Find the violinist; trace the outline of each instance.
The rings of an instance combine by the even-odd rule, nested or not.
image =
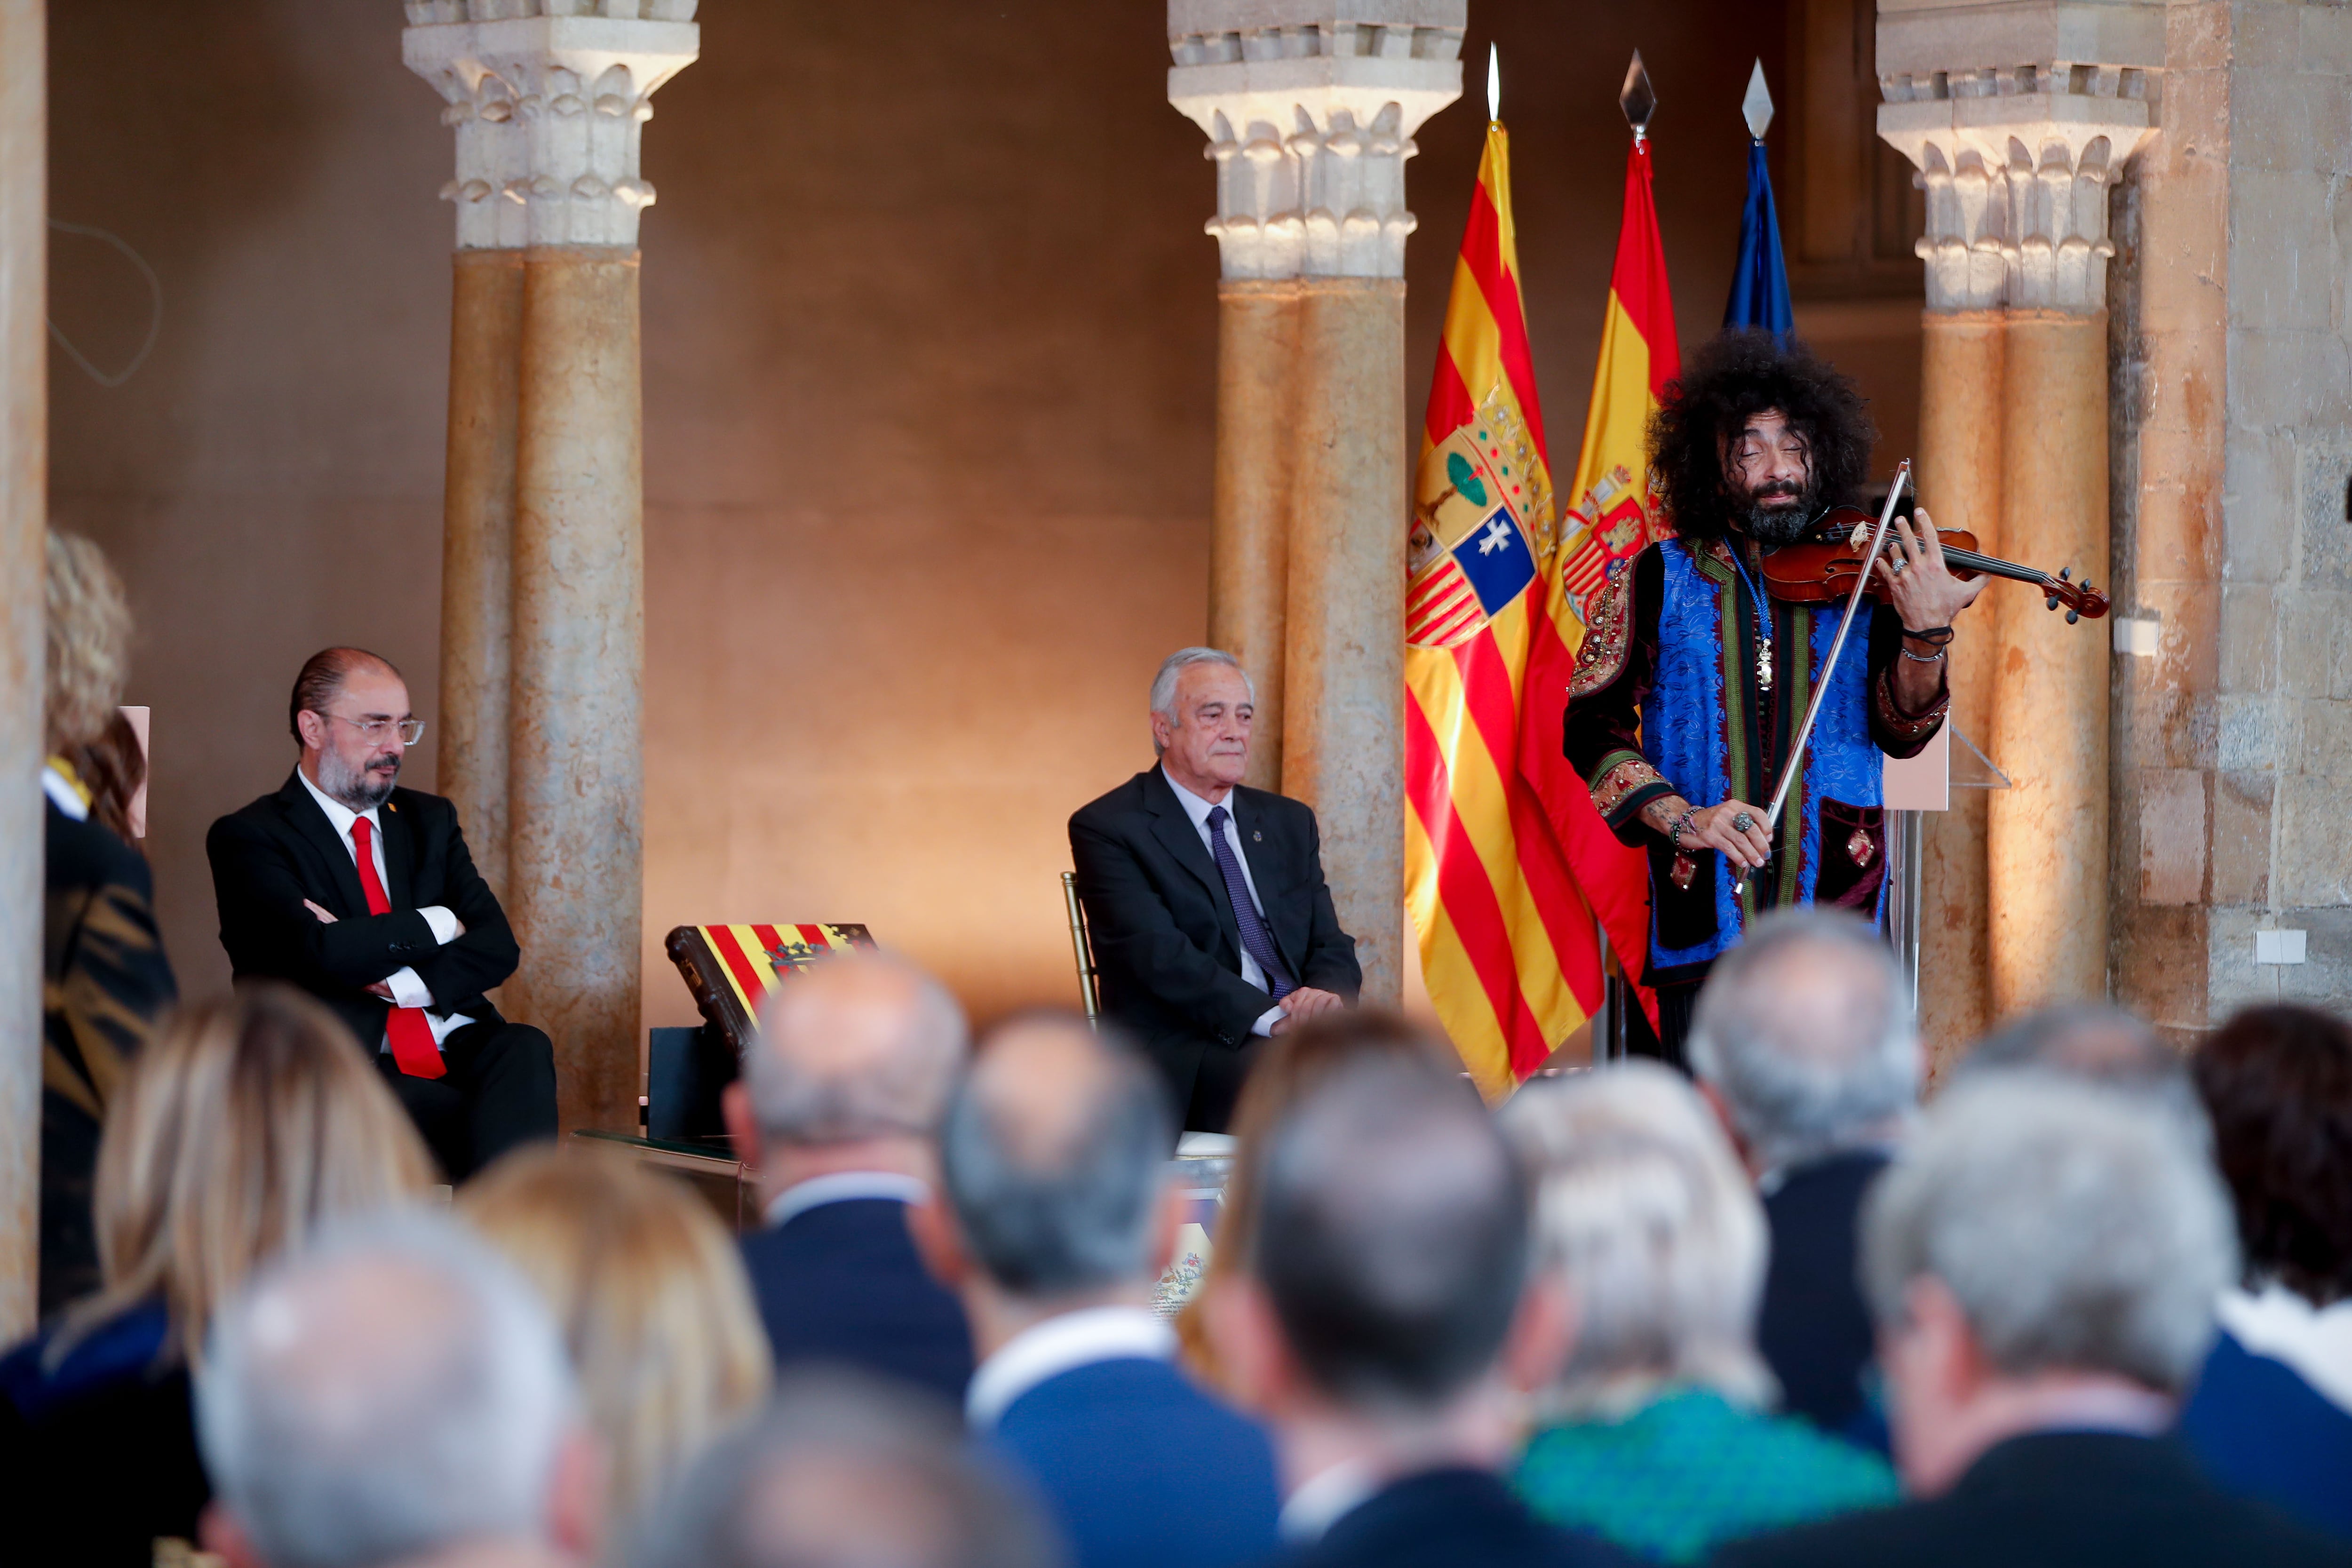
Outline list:
[[[1879,920],[1886,890],[1881,778],[1884,758],[1916,755],[1942,725],[1948,704],[1948,652],[1958,618],[1986,584],[1953,576],[1924,510],[1916,528],[1898,517],[1873,574],[1879,591],[1853,626],[1853,644],[1837,664],[1776,830],[1767,814],[1844,607],[1791,603],[1769,591],[1763,563],[1775,551],[1812,537],[1824,512],[1853,499],[1865,477],[1874,433],[1855,386],[1804,347],[1758,331],[1732,330],[1702,347],[1666,393],[1650,432],[1651,465],[1673,535],[1646,548],[1591,594],[1565,717],[1564,750],[1613,832],[1647,851],[1652,917],[1644,980],[1657,990],[1664,1054],[1679,1065],[1696,994],[1714,958],[1738,942],[1748,921],[1769,907],[1821,903]]]

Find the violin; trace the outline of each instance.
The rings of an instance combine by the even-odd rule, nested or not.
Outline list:
[[[1780,548],[1762,557],[1762,578],[1771,596],[1794,604],[1824,605],[1844,602],[1853,592],[1878,518],[1856,507],[1839,507],[1829,511],[1814,525],[1810,538]],[[2067,622],[2105,617],[2110,607],[2110,598],[2085,580],[2072,580],[2070,568],[2055,576],[1978,552],[1974,536],[1963,530],[1937,529],[1947,569],[1962,581],[1983,574],[2030,584],[2043,592],[2049,610],[2065,606]],[[1866,592],[1883,602],[1889,597],[1885,582],[1874,574]]]

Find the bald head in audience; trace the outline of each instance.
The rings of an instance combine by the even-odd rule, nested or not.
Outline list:
[[[1902,984],[1888,949],[1866,923],[1848,914],[1806,909],[1773,912],[1758,921],[1747,941],[1717,962],[1696,1008],[1688,1049],[1692,1068],[1755,1173],[1784,1169],[1844,1150],[1892,1141],[1916,1101],[1921,1067],[1919,1045]]]
[[[726,1092],[728,1127],[740,1150],[758,1152],[763,1201],[814,1177],[846,1171],[898,1172],[927,1181],[933,1175],[932,1137],[969,1047],[967,1025],[954,999],[935,981],[899,959],[867,950],[824,959],[778,985],[761,1011],[759,1038],[745,1055],[742,1078]]]
[[[630,1558],[635,1568],[1058,1568],[1060,1559],[1036,1513],[970,1449],[941,1407],[897,1388],[835,1370],[795,1373],[782,1382],[767,1414],[754,1425],[713,1447],[669,1499]]]
[[[1118,1303],[1147,1304],[1177,1223],[1174,1196],[1163,1179],[1163,1153],[1174,1138],[1171,1114],[1160,1080],[1133,1051],[1074,1015],[1041,1014],[1010,1021],[990,1034],[950,1103],[941,1134],[943,1177],[954,1224],[933,1209],[925,1247],[936,1269],[961,1288],[983,1356],[1036,1321],[1080,1307]]]
[[[1979,1042],[1959,1065],[1959,1077],[2000,1069],[2035,1068],[2124,1087],[2156,1087],[2186,1082],[2186,1063],[2142,1019],[2122,1008],[2102,1002],[2058,1005],[2024,1015]]]
[[[1530,1182],[1473,1089],[1442,1068],[1418,1060],[1379,1057],[1337,1067],[1270,1133],[1259,1173],[1255,1243],[1246,1274],[1224,1283],[1208,1305],[1220,1353],[1276,1430],[1286,1487],[1290,1492],[1340,1466],[1381,1484],[1433,1468],[1496,1468],[1514,1448],[1516,1394],[1548,1382],[1567,1349],[1563,1306],[1548,1280],[1529,1291]]]
[[[198,1436],[217,1497],[205,1521],[205,1544],[237,1568],[377,1568],[393,1564],[534,1565],[588,1560],[597,1548],[602,1459],[584,1426],[559,1332],[543,1307],[510,1268],[447,1219],[415,1214],[362,1224],[267,1272],[216,1321],[197,1386]]]

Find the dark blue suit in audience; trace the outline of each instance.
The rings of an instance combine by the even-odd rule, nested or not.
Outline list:
[[[2265,1501],[2308,1523],[2352,1541],[2352,1414],[2329,1400],[2284,1362],[2252,1352],[2226,1331],[2219,1336],[2179,1423],[2179,1436],[2212,1479],[2231,1491]]]
[[[821,1361],[844,1363],[916,1384],[960,1405],[974,1363],[969,1331],[961,1304],[927,1273],[906,1227],[906,1205],[894,1198],[857,1197],[820,1204],[742,1239],[742,1253],[778,1366]]]
[[[1279,1498],[1270,1442],[1259,1426],[1205,1395],[1165,1360],[1137,1356],[1095,1362],[1050,1377],[1014,1398],[997,1421],[992,1440],[1037,1485],[1073,1548],[1075,1568],[1213,1568],[1252,1561],[1275,1550]]]
[[[1867,1399],[1864,1380],[1874,1355],[1874,1331],[1857,1281],[1857,1235],[1862,1199],[1888,1160],[1884,1152],[1859,1149],[1791,1167],[1763,1198],[1769,1231],[1769,1258],[1758,1328],[1758,1346],[1783,1390],[1783,1408],[1824,1430],[1885,1452],[1887,1446],[1884,1425]]]
[[[1280,1561],[1293,1568],[1621,1568],[1634,1562],[1613,1546],[1538,1521],[1498,1477],[1479,1469],[1436,1469],[1400,1480],[1339,1517],[1317,1543],[1293,1549]]]

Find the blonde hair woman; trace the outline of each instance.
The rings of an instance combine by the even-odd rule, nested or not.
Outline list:
[[[734,1240],[708,1206],[683,1185],[609,1155],[540,1145],[510,1154],[462,1189],[458,1211],[540,1289],[562,1326],[593,1425],[607,1445],[612,1463],[607,1517],[625,1526],[710,1441],[764,1400],[772,1378],[770,1352]]]
[[[110,1110],[97,1163],[95,1215],[104,1288],[0,1363],[0,1466],[24,1505],[13,1528],[30,1541],[69,1540],[77,1563],[149,1562],[156,1538],[192,1539],[208,1492],[192,1430],[188,1384],[215,1311],[263,1260],[301,1243],[329,1220],[414,1199],[432,1180],[430,1162],[408,1119],[340,1022],[317,1003],[283,986],[262,985],[177,1012],[131,1067]]]

